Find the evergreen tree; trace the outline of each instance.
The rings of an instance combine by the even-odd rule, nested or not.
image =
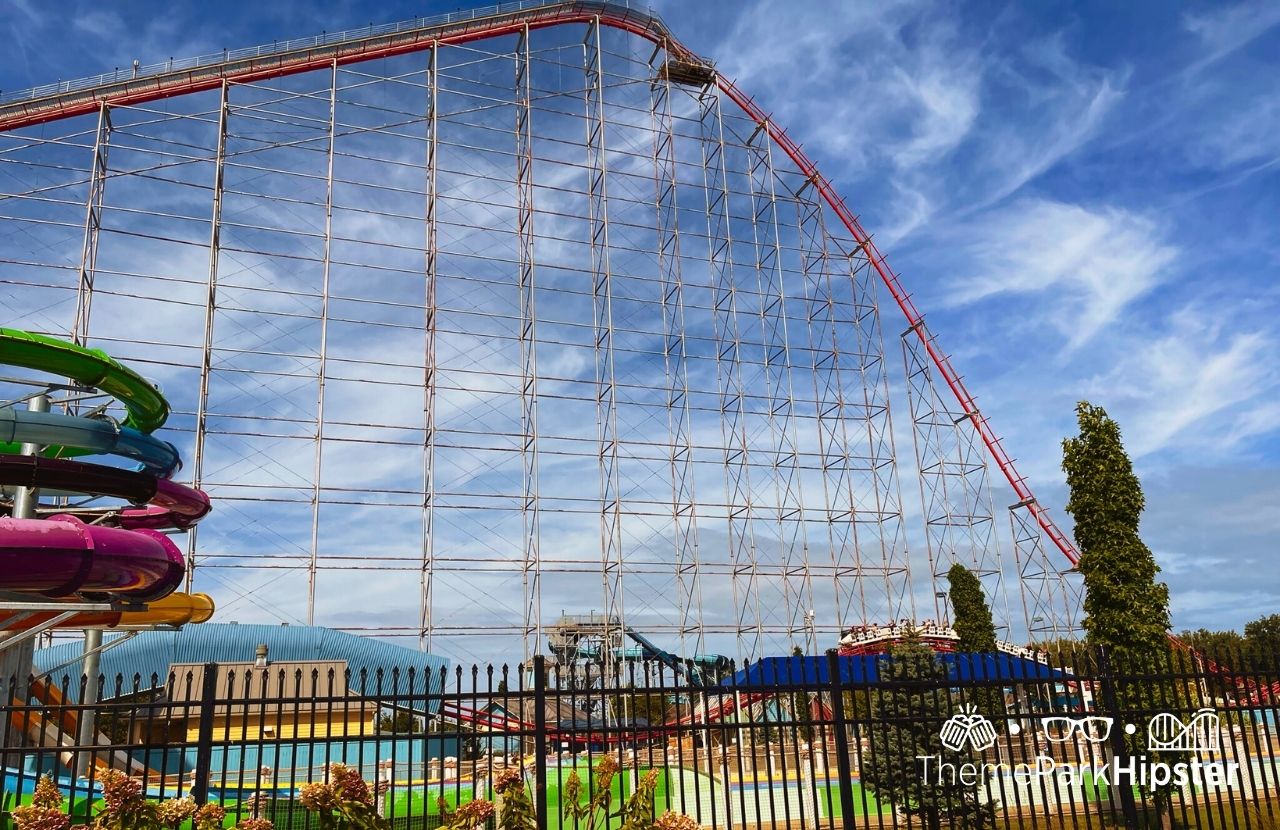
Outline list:
[[[1248,667],[1236,665],[1240,655],[1246,651],[1246,638],[1234,630],[1213,631],[1202,628],[1194,631],[1185,630],[1179,634],[1179,639],[1196,652],[1219,664],[1242,669]]]
[[[1280,614],[1271,614],[1245,624],[1244,632],[1247,649],[1252,660],[1252,666],[1259,670],[1267,672],[1275,672],[1280,664]]]
[[[953,613],[953,627],[959,638],[958,651],[972,653],[988,653],[997,651],[996,631],[991,611],[984,595],[981,583],[975,574],[960,563],[956,563],[948,572],[949,596]]]
[[[1140,484],[1122,444],[1119,426],[1103,409],[1082,401],[1076,406],[1080,435],[1063,441],[1063,466],[1070,492],[1066,509],[1075,519],[1074,536],[1080,552],[1078,568],[1083,577],[1085,591],[1083,624],[1089,645],[1105,647],[1112,673],[1141,675],[1171,670],[1169,588],[1155,578],[1160,571],[1153,555],[1139,536],[1139,524],[1145,501]],[[1148,717],[1167,708],[1173,700],[1185,700],[1174,683],[1138,677],[1126,682],[1114,682],[1117,711],[1131,713],[1128,717]],[[1167,820],[1173,789],[1162,786],[1154,795],[1156,813]],[[1124,739],[1130,754],[1141,754],[1146,748],[1142,729]]]
[[[797,723],[794,734],[804,741],[811,741],[813,737],[813,726],[805,721],[810,720],[810,696],[808,691],[796,691],[791,694],[790,707],[792,720]],[[793,646],[792,657],[804,659],[804,650],[799,646]],[[803,676],[803,669],[799,669],[796,674],[797,681]],[[846,712],[853,711],[846,707]]]
[[[954,713],[948,685],[948,672],[931,649],[912,636],[891,649],[887,658],[880,661],[880,680],[890,683],[915,680],[912,685],[896,685],[876,688],[869,730],[870,750],[865,757],[861,773],[862,780],[878,800],[918,817],[924,827],[930,830],[944,826],[970,830],[994,826],[994,804],[979,802],[979,786],[969,786],[939,769],[939,763],[958,765],[976,762],[971,753],[946,750],[939,737],[944,723]],[[933,681],[919,686],[919,681]]]
[[[1086,586],[1084,627],[1090,644],[1107,647],[1114,667],[1139,671],[1167,661],[1170,623],[1168,586],[1155,580],[1159,570],[1153,555],[1139,537],[1139,520],[1145,504],[1140,484],[1122,444],[1119,426],[1103,409],[1082,401],[1077,407],[1080,436],[1064,440],[1064,467],[1070,492],[1066,509],[1075,519],[1074,536],[1080,552],[1079,570]]]
[[[988,678],[984,670],[985,664],[975,655],[995,653],[998,649],[994,620],[978,577],[963,565],[956,562],[948,572],[949,594],[953,615],[952,625],[958,637],[957,651],[972,656],[958,658],[971,661],[974,676],[980,685],[964,689],[978,712],[992,719],[998,728],[1004,727],[1005,706],[1003,689],[994,678]]]

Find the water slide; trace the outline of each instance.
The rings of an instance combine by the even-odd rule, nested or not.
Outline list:
[[[36,746],[66,748],[58,754],[59,762],[69,768],[74,767],[79,730],[79,718],[76,710],[64,707],[65,701],[61,691],[56,685],[34,678],[30,684],[31,698],[48,708],[38,714],[25,702],[17,698],[12,699],[13,707],[8,717],[13,734],[25,734]],[[95,767],[125,769],[132,774],[146,776],[152,780],[162,780],[161,776],[121,750],[107,750],[94,755],[93,762]],[[111,739],[99,733],[94,734],[94,743],[108,748],[113,743]]]
[[[34,677],[30,684],[28,701],[14,697],[9,719],[13,734],[25,734],[33,746],[65,748],[58,755],[61,764],[70,768],[76,764],[73,749],[79,739],[79,710],[66,707],[62,691],[56,684]],[[181,625],[204,622],[213,616],[214,604],[211,598],[201,593],[190,594],[175,592],[136,611],[83,612],[56,626],[60,628],[123,628],[160,625]],[[93,756],[95,766],[130,770],[131,774],[148,776],[150,780],[160,780],[161,776],[121,750],[108,750]],[[58,612],[54,610],[29,616],[13,612],[0,612],[0,631],[26,630],[49,620]],[[109,747],[114,742],[97,732],[92,740],[100,746]],[[33,700],[45,708],[30,709]]]
[[[145,609],[81,612],[54,627],[69,629],[99,628],[110,629],[163,625],[178,626],[205,622],[212,617],[215,607],[212,599],[207,594],[175,592],[163,598],[147,603]],[[32,628],[50,619],[58,613],[56,607],[52,610],[27,616],[11,611],[0,611],[0,631],[14,631]]]
[[[163,531],[189,529],[211,511],[210,501],[204,492],[169,480],[181,463],[176,447],[150,434],[165,423],[171,407],[156,387],[100,350],[32,333],[0,328],[0,364],[42,372],[117,399],[127,413],[122,423],[95,410],[85,417],[67,412],[48,412],[47,396],[39,408],[0,407],[0,494],[12,500],[14,516],[0,517],[0,591],[38,602],[0,610],[0,647],[51,628],[95,629],[200,623],[213,616],[213,603],[207,595],[176,593],[185,575],[185,556]],[[34,681],[25,699],[14,698],[10,725],[34,746],[56,748],[64,765],[75,765],[78,740],[110,746],[110,741],[91,728],[85,737],[78,711],[65,706],[61,691],[50,683]],[[106,751],[93,757],[94,764],[112,764],[146,774],[145,766],[117,751]],[[133,469],[75,460],[71,457],[108,455],[129,461]],[[78,611],[75,600],[109,601],[108,610]],[[90,670],[90,651],[85,654],[85,671]],[[113,502],[84,505],[102,498]]]
[[[128,505],[70,509],[64,504],[37,505],[26,517],[0,518],[0,590],[50,599],[77,597],[144,603],[160,600],[174,592],[185,576],[185,560],[180,550],[161,530],[186,529],[208,514],[211,502],[203,492],[169,480],[181,464],[175,447],[150,435],[167,420],[170,406],[156,387],[102,351],[32,333],[0,328],[0,363],[66,378],[117,399],[128,414],[122,424],[100,415],[93,417],[0,408],[0,487],[6,495],[15,496],[18,488],[32,488],[44,496],[100,497],[124,501]],[[135,462],[136,470],[72,460],[68,456],[108,454]],[[38,455],[18,455],[23,444],[40,446]]]
[[[128,412],[124,425],[143,433],[149,434],[163,425],[170,412],[169,404],[156,387],[134,371],[125,367],[103,352],[54,338],[14,329],[0,328],[0,363],[34,370],[72,379],[78,384],[94,388],[119,400]],[[46,449],[46,454],[57,455],[64,454],[51,447]],[[90,450],[83,449],[72,454],[92,454]],[[15,448],[0,448],[0,452],[15,452]]]
[[[178,451],[170,444],[104,417],[79,417],[58,413],[42,413],[5,408],[0,410],[0,453],[13,453],[23,442],[57,448],[67,455],[68,448],[74,448],[77,453],[113,454],[136,460],[144,470],[163,478],[169,478],[180,466]]]
[[[134,530],[86,524],[75,516],[58,514],[47,519],[0,518],[0,586],[9,591],[52,598],[91,594],[105,594],[120,600],[138,602],[158,600],[172,593],[182,582],[185,572],[184,555],[168,537],[156,530],[146,529]]]
[[[120,499],[130,502],[133,506],[105,511],[116,515],[114,520],[127,529],[144,527],[154,529],[190,527],[204,517],[211,509],[209,498],[203,492],[152,474],[64,459],[29,456],[0,455],[0,487],[34,487],[49,495],[77,494]],[[54,507],[40,512],[61,512],[63,508]]]
[[[645,659],[655,659],[672,669],[675,673],[686,675],[692,685],[701,686],[706,684],[706,680],[698,669],[679,657],[659,647],[643,635],[628,626],[624,633],[639,645]]]

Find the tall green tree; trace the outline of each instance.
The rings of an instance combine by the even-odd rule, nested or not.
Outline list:
[[[1070,638],[1051,638],[1046,640],[1032,641],[1028,644],[1030,648],[1044,656],[1051,666],[1071,669],[1078,665],[1084,648],[1083,641]]]
[[[994,804],[979,801],[979,788],[943,773],[940,763],[958,766],[978,760],[968,752],[948,751],[942,744],[940,734],[945,721],[957,712],[950,694],[947,670],[932,650],[913,636],[894,646],[880,664],[880,680],[899,683],[891,686],[879,686],[874,689],[868,733],[870,748],[864,759],[861,774],[862,782],[873,792],[877,800],[919,817],[922,826],[931,830],[944,826],[969,830],[994,827]],[[909,686],[900,682],[913,681]]]
[[[1246,647],[1256,666],[1260,669],[1273,672],[1280,663],[1280,614],[1271,614],[1247,623],[1244,628],[1244,632]]]
[[[948,572],[949,596],[953,614],[952,625],[959,639],[958,647],[960,651],[980,653],[997,651],[996,631],[991,611],[984,595],[981,583],[976,575],[962,564],[956,562]]]
[[[1169,588],[1156,579],[1159,569],[1153,555],[1139,536],[1139,522],[1145,503],[1141,487],[1121,440],[1119,425],[1101,408],[1083,401],[1076,407],[1080,435],[1065,440],[1063,465],[1070,493],[1066,508],[1075,520],[1074,536],[1081,555],[1078,567],[1086,586],[1084,627],[1090,644],[1105,646],[1118,669],[1147,667],[1169,655]]]
[[[1085,591],[1083,624],[1089,644],[1106,648],[1112,673],[1147,674],[1171,667],[1169,595],[1167,586],[1156,579],[1160,568],[1139,534],[1139,522],[1146,502],[1139,481],[1123,445],[1119,425],[1101,408],[1082,400],[1076,407],[1079,435],[1063,441],[1063,465],[1070,493],[1066,508],[1075,520],[1074,537],[1080,552],[1078,568],[1083,577]],[[1150,714],[1164,710],[1178,695],[1172,684],[1135,678],[1128,682],[1114,682],[1116,710]],[[1156,813],[1167,818],[1172,790],[1166,786],[1154,794]],[[1145,737],[1140,730],[1124,738],[1129,752],[1136,755],[1145,749]]]
[[[1233,630],[1213,631],[1202,628],[1194,631],[1185,630],[1179,634],[1179,639],[1196,652],[1218,663],[1235,668],[1234,662],[1246,649],[1246,640],[1240,633]]]
[[[955,563],[948,573],[949,595],[952,611],[952,625],[958,637],[957,651],[971,655],[993,653],[998,650],[994,620],[978,576],[960,563]],[[986,676],[977,657],[962,658],[973,661],[974,673],[979,685],[966,688],[965,692],[979,712],[992,719],[999,729],[1004,725],[1005,710],[1003,687]]]

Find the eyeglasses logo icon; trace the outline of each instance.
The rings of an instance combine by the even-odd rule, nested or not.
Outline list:
[[[1051,716],[1040,719],[1043,736],[1051,743],[1063,743],[1071,739],[1074,734],[1078,734],[1090,743],[1102,743],[1109,738],[1114,719],[1110,717],[1100,716],[1088,716],[1080,718],[1074,718],[1067,716]]]
[[[994,727],[988,719],[977,713],[974,707],[966,706],[962,711],[954,715],[944,723],[940,732],[941,742],[946,749],[953,751],[961,751],[967,744],[977,751],[983,751],[990,748],[996,743],[997,737]]]

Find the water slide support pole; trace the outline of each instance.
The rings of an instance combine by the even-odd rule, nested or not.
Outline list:
[[[12,687],[8,691],[8,696],[17,696],[32,669],[34,652],[34,638],[24,639],[0,637],[0,687],[12,678]],[[30,518],[34,516],[39,492],[33,488],[20,487],[15,491],[12,514],[13,518]],[[47,395],[42,394],[31,397],[27,403],[28,410],[36,412],[49,412],[50,401]],[[22,444],[20,451],[22,455],[36,455],[41,449],[36,444]],[[14,756],[0,753],[0,762],[7,766],[14,766]]]
[[[35,518],[36,508],[38,501],[38,489],[22,487],[17,489],[14,499],[12,514],[14,518],[23,519]],[[46,395],[42,394],[34,396],[28,400],[28,410],[33,412],[46,413],[50,411],[50,398]],[[23,443],[19,452],[24,456],[35,456],[41,451],[40,445],[29,443]]]
[[[96,716],[95,705],[98,701],[98,679],[100,671],[100,656],[102,645],[102,629],[84,629],[83,661],[84,689],[82,696],[83,709],[80,714],[77,744],[80,748],[92,746],[96,743]],[[81,778],[88,778],[94,761],[93,754],[82,751],[77,754],[76,763],[76,775]]]

